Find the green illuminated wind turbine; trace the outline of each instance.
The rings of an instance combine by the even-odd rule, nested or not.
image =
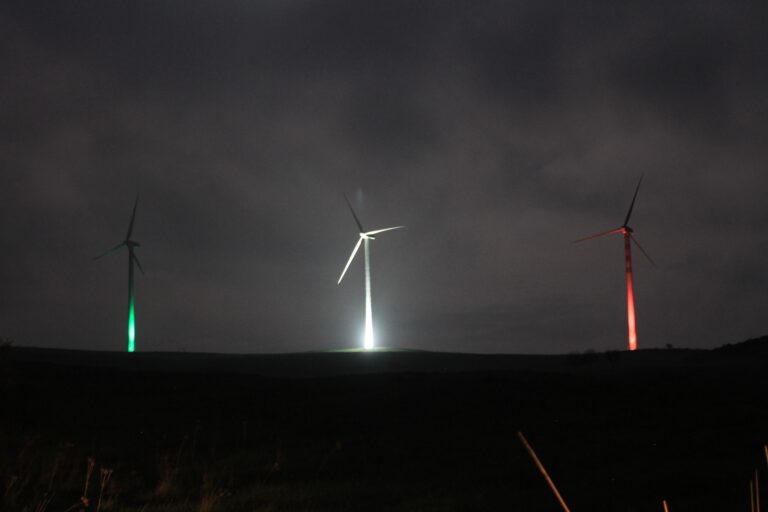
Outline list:
[[[102,254],[93,259],[96,260],[105,256],[125,246],[128,250],[128,337],[127,352],[135,352],[135,336],[136,332],[135,327],[134,288],[133,282],[134,268],[134,262],[143,275],[144,272],[138,259],[134,252],[135,248],[141,246],[138,242],[131,240],[138,201],[138,196],[137,194],[134,204],[131,218],[125,240]]]
[[[374,235],[393,230],[402,228],[405,226],[398,226],[385,228],[366,232],[363,227],[346,196],[343,196],[350,210],[359,229],[359,238],[342,272],[337,284],[340,283],[359,249],[361,244],[364,243],[365,277],[365,315],[364,348],[368,350],[374,349],[374,337],[372,316],[371,293],[370,262],[370,254],[369,241],[376,239],[371,235]]]

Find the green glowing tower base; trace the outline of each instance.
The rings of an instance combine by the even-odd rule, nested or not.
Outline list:
[[[135,257],[133,253],[133,247],[129,246],[129,287],[128,294],[129,292],[128,303],[128,339],[127,350],[129,353],[135,351],[135,305],[134,301],[133,266],[134,259]]]

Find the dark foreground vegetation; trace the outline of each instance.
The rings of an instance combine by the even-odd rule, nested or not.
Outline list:
[[[661,498],[667,499],[671,511],[749,511],[749,480],[757,466],[765,483],[764,445],[768,439],[768,338],[711,351],[664,350],[552,357],[459,355],[417,352],[317,353],[271,356],[89,353],[5,347],[0,356],[2,510],[35,512],[76,510],[127,511],[554,511],[560,508],[515,434],[522,430],[547,467],[572,511],[662,511]]]

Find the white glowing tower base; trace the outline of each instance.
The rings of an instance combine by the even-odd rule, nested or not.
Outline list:
[[[364,240],[365,277],[365,297],[366,301],[365,308],[365,315],[364,348],[367,350],[371,350],[375,347],[374,338],[372,314],[371,291],[370,264],[369,238],[367,236]]]

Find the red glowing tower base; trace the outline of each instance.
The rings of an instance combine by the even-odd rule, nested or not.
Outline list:
[[[627,308],[628,330],[628,348],[631,352],[637,349],[637,338],[636,325],[635,308],[633,286],[631,252],[631,228],[625,227],[623,229],[625,252],[626,282],[627,284]]]

